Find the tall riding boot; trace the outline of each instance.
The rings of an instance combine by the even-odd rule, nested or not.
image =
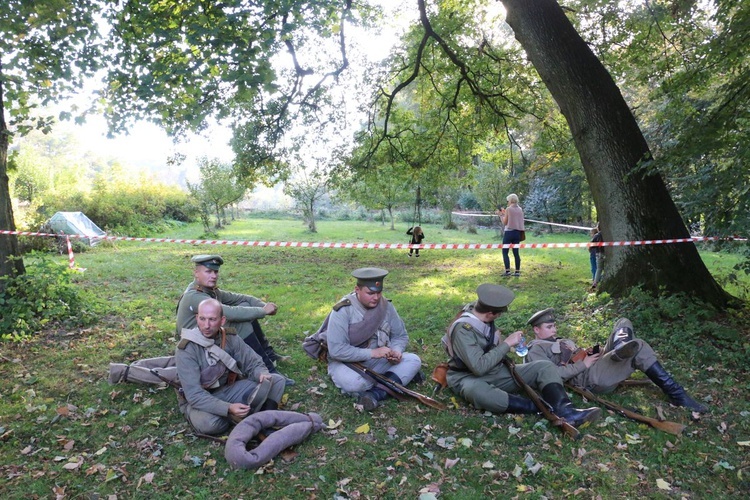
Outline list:
[[[670,403],[676,406],[682,406],[697,412],[702,413],[708,412],[708,407],[697,402],[688,395],[682,386],[675,381],[665,369],[661,366],[659,362],[655,362],[645,373],[651,381],[653,381],[668,397]]]
[[[518,414],[536,414],[540,412],[534,403],[530,399],[515,395],[509,394],[508,406],[505,413]]]
[[[576,427],[596,421],[601,415],[601,410],[598,406],[586,409],[576,409],[570,400],[562,384],[553,383],[545,386],[542,390],[542,395],[545,401],[550,404],[554,412],[558,417],[563,418],[570,424]]]

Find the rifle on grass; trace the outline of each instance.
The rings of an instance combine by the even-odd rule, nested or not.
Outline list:
[[[633,411],[599,397],[585,389],[566,383],[565,387],[589,400],[597,403],[630,419],[647,424],[652,427],[665,432],[675,435],[680,435],[684,429],[685,425],[669,421],[663,421],[642,415]]]
[[[580,439],[580,431],[570,424],[564,419],[557,416],[541,398],[537,392],[527,384],[517,372],[515,368],[515,363],[506,357],[502,361],[508,368],[516,384],[521,387],[547,420],[554,426],[559,428],[565,434],[575,440]]]
[[[404,396],[413,398],[426,405],[439,410],[446,410],[447,406],[427,396],[412,390],[388,378],[381,374],[367,368],[361,364],[356,362],[345,363],[357,372],[366,376],[382,386],[392,395],[399,399],[403,399]]]

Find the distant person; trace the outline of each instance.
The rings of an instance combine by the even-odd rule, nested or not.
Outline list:
[[[502,223],[504,227],[503,240],[503,245],[510,244],[516,245],[521,243],[523,234],[525,230],[524,219],[524,213],[522,209],[519,205],[519,197],[515,194],[509,194],[506,199],[508,203],[507,208],[499,208]],[[509,252],[509,248],[503,248],[502,252],[505,269],[504,276],[520,276],[520,267],[521,261],[519,249],[514,246],[513,251],[515,271],[511,274]]]
[[[513,347],[519,344],[523,331],[516,331],[503,338],[494,321],[507,310],[514,297],[514,292],[503,286],[483,283],[477,289],[477,300],[466,305],[451,325],[443,339],[443,344],[450,357],[447,381],[452,391],[479,409],[496,413],[535,414],[540,411],[530,399],[517,395],[521,389],[514,380],[508,367],[503,360]],[[551,406],[555,414],[575,427],[599,419],[601,408],[576,409],[568,397],[556,366],[547,360],[529,362],[516,366],[517,373],[528,385],[540,391],[544,400]]]
[[[590,263],[592,275],[592,282],[591,289],[595,290],[601,279],[603,259],[604,259],[604,247],[600,246],[589,246],[590,258]],[[603,238],[600,226],[598,225],[591,229],[591,237],[592,235],[591,243],[603,242]]]
[[[226,322],[221,303],[214,299],[205,299],[198,304],[196,318],[197,328],[182,330],[180,341],[175,352],[176,369],[185,399],[180,401],[180,410],[194,429],[200,433],[211,435],[225,433],[233,423],[238,423],[253,412],[278,409],[285,387],[284,377],[278,374],[271,374],[260,357],[235,334],[230,333],[222,327]]]
[[[408,341],[408,336],[404,323],[389,300],[382,295],[383,281],[389,271],[379,268],[360,268],[351,273],[357,280],[354,290],[336,304],[319,331],[327,331],[328,372],[336,386],[345,393],[358,396],[358,401],[368,412],[374,409],[389,396],[386,391],[347,366],[346,362],[359,362],[367,368],[405,386],[411,382],[420,371],[422,361],[416,354],[405,352]]]
[[[258,320],[277,313],[278,308],[275,303],[262,301],[254,296],[224,291],[217,288],[219,270],[224,261],[219,255],[196,255],[191,259],[195,266],[193,274],[194,280],[183,293],[178,302],[177,315],[177,334],[183,329],[191,329],[197,326],[195,315],[199,304],[207,298],[217,299],[222,305],[227,321],[227,328],[235,331],[263,360],[270,373],[279,373],[274,363],[284,358],[275,351],[266,338]],[[287,385],[294,385],[294,380],[285,377]]]
[[[626,318],[621,318],[616,321],[613,330],[601,352],[589,352],[577,347],[574,341],[557,337],[556,319],[552,307],[533,314],[527,323],[534,328],[535,338],[529,344],[528,360],[548,360],[555,364],[562,379],[576,386],[582,387],[599,394],[611,392],[634,372],[639,369],[666,394],[670,403],[701,413],[707,412],[708,408],[694,400],[686,392],[666,371],[659,362],[654,351],[648,343],[635,337],[632,323]]]
[[[420,226],[413,226],[407,230],[406,234],[412,236],[411,239],[410,244],[414,245],[418,245],[422,242],[425,237],[423,230]],[[420,248],[409,248],[409,257],[411,257],[413,252],[415,253],[415,257],[419,257]]]

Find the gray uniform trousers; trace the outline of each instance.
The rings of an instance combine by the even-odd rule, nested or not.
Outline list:
[[[400,362],[396,364],[392,364],[386,358],[371,359],[360,363],[365,367],[374,371],[382,374],[390,372],[398,376],[403,385],[407,385],[419,371],[421,367],[421,359],[415,354],[404,351]],[[343,363],[338,361],[329,360],[328,367],[328,372],[336,386],[340,388],[343,392],[352,394],[364,392],[370,389],[375,385],[373,381],[359,374]]]
[[[634,371],[639,370],[645,372],[658,360],[656,354],[648,343],[640,339],[631,340],[639,345],[638,352],[632,358],[619,361],[612,359],[613,353],[612,348],[613,338],[611,334],[604,349],[604,353],[596,363],[571,380],[574,385],[586,387],[593,392],[601,394],[611,392],[617,387],[619,383],[627,379]]]
[[[503,364],[499,364],[480,377],[470,372],[463,372],[449,369],[447,378],[450,388],[464,399],[472,404],[475,408],[496,413],[504,413],[508,407],[508,393],[519,393],[520,388],[513,379],[508,368]],[[539,390],[552,383],[561,384],[561,380],[555,365],[548,361],[540,360],[516,366],[516,370],[520,377],[532,388]]]
[[[228,415],[224,416],[199,410],[193,409],[190,404],[185,404],[179,408],[193,428],[200,433],[214,435],[221,434],[228,430],[233,421]],[[255,381],[248,379],[237,380],[234,384],[223,386],[211,393],[216,398],[229,403],[247,403],[247,398],[258,385]],[[272,386],[266,399],[279,402],[283,395],[285,387],[285,380],[283,376],[276,374],[271,374],[272,380]]]

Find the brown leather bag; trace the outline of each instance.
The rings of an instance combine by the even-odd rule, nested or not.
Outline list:
[[[447,362],[442,362],[437,365],[433,370],[431,377],[432,380],[437,383],[443,388],[447,387],[447,371],[449,370],[449,366]]]

